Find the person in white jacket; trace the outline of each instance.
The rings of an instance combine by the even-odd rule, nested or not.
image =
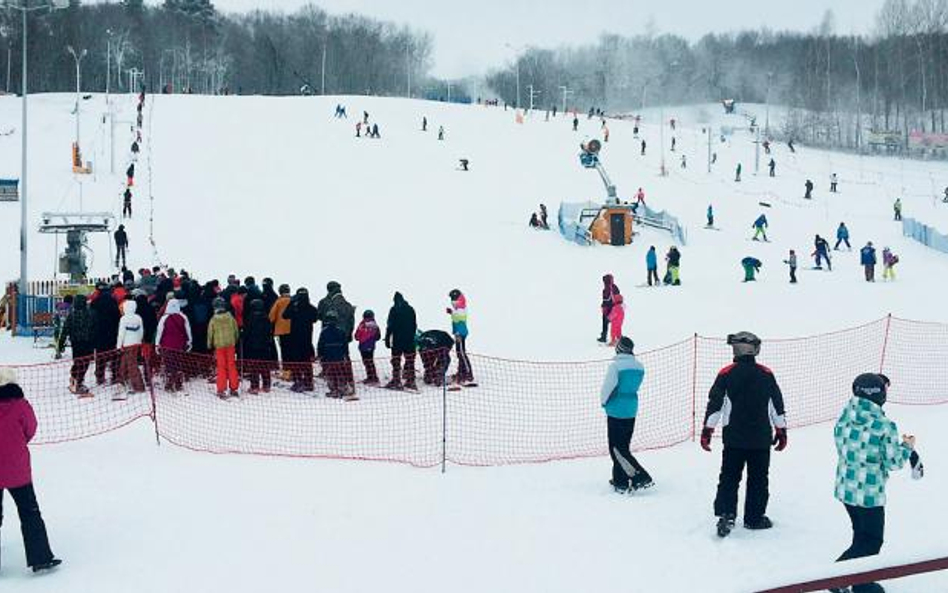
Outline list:
[[[137,313],[137,306],[135,300],[128,300],[123,303],[124,313],[119,321],[117,346],[121,353],[121,359],[120,376],[125,384],[127,392],[114,395],[112,400],[123,400],[127,398],[127,393],[140,393],[144,391],[144,384],[138,364],[139,354],[144,332],[143,321]]]

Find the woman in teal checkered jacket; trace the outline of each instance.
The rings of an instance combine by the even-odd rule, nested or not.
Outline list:
[[[868,373],[857,376],[853,384],[854,396],[845,407],[834,429],[838,460],[835,488],[835,497],[843,503],[852,522],[853,534],[852,545],[840,556],[839,561],[878,554],[883,543],[884,523],[885,487],[890,471],[902,468],[907,461],[920,468],[917,455],[914,451],[915,439],[910,436],[900,437],[896,424],[886,417],[882,407],[886,400],[886,393],[889,382],[886,376]],[[871,584],[857,586],[852,591],[872,591]]]

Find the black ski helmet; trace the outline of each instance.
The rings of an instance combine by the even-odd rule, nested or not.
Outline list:
[[[634,343],[632,339],[628,337],[624,336],[618,340],[616,347],[616,354],[633,354],[634,348]]]
[[[742,331],[735,334],[731,334],[727,336],[727,344],[731,346],[735,357],[744,356],[758,356],[760,351],[761,341],[755,334],[746,331]]]
[[[857,376],[854,380],[852,387],[854,396],[867,399],[881,406],[886,402],[888,381],[884,376],[874,373],[864,373]]]

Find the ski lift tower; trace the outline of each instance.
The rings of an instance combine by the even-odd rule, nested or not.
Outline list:
[[[66,235],[66,247],[64,252],[59,255],[59,261],[58,272],[69,275],[70,281],[74,283],[82,282],[86,279],[88,267],[86,261],[86,255],[84,250],[89,250],[87,237],[89,233],[110,233],[114,222],[114,215],[108,212],[72,213],[43,213],[39,232],[45,234]]]
[[[599,174],[606,189],[607,197],[606,203],[618,203],[617,191],[601,162],[598,155],[602,147],[601,142],[595,138],[581,145],[582,152],[580,155],[580,161],[583,167],[595,169]]]

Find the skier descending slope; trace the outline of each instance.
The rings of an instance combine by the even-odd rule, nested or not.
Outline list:
[[[747,481],[744,511],[744,525],[746,529],[759,530],[772,528],[772,524],[766,513],[769,494],[768,479],[770,460],[770,446],[774,444],[777,451],[783,451],[788,443],[782,394],[771,370],[755,362],[760,350],[760,339],[749,331],[728,335],[727,343],[733,348],[734,363],[723,368],[719,373],[710,391],[700,445],[706,451],[711,451],[711,440],[715,427],[724,420],[722,464],[714,507],[715,514],[719,519],[716,531],[721,538],[731,533],[735,521],[740,481],[746,464],[747,470]]]
[[[601,391],[601,404],[607,415],[607,427],[609,451],[613,463],[611,484],[616,492],[622,494],[651,487],[653,483],[651,476],[638,462],[629,449],[634,430],[638,408],[638,392],[644,377],[644,366],[634,357],[634,343],[629,337],[621,337],[616,347],[616,356],[608,367]]]

